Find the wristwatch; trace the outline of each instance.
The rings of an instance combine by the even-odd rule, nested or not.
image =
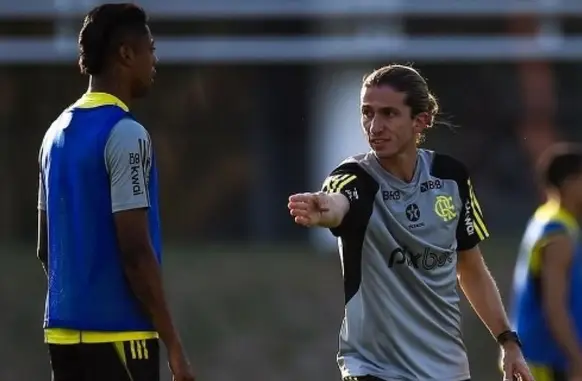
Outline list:
[[[522,344],[516,332],[515,331],[507,330],[498,335],[496,339],[498,343],[498,344],[502,346],[508,342],[513,342],[519,346],[521,349],[522,345]]]

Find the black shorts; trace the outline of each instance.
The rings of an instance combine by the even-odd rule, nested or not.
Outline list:
[[[65,345],[49,344],[49,353],[53,377],[52,381],[160,381],[160,352],[158,339],[149,339],[118,342],[89,344],[85,343]]]

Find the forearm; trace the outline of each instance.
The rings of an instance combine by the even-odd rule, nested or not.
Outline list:
[[[510,326],[501,297],[496,284],[488,269],[484,266],[477,271],[473,271],[469,274],[459,274],[459,283],[464,293],[474,310],[494,337],[496,337],[503,332],[509,330]]]
[[[582,356],[582,351],[577,340],[578,336],[574,328],[574,324],[564,302],[559,298],[547,298],[550,299],[544,302],[544,310],[550,330],[556,341],[571,362],[578,361]]]
[[[38,218],[37,241],[37,257],[40,261],[42,265],[46,275],[48,276],[48,248],[47,243],[48,241],[47,232],[46,215],[44,211],[40,211]]]
[[[322,212],[322,216],[318,226],[328,228],[333,228],[338,227],[349,210],[350,205],[348,199],[343,195],[339,193],[335,194],[322,194],[322,197],[326,197],[327,201],[328,209]]]
[[[168,348],[174,348],[181,345],[173,323],[166,299],[164,294],[162,278],[159,264],[155,260],[153,253],[150,255],[125,255],[124,268],[131,288],[138,299],[152,320],[152,322],[161,339]],[[128,257],[136,260],[127,260]]]
[[[48,254],[45,248],[38,246],[37,249],[37,257],[40,261],[44,270],[45,273],[48,277]]]

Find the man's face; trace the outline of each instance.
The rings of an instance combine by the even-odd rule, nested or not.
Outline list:
[[[129,43],[123,47],[126,57],[126,64],[131,80],[131,84],[132,96],[136,98],[146,95],[153,83],[156,71],[155,67],[157,63],[157,58],[155,54],[155,49],[154,40],[148,27],[146,34],[133,37]]]
[[[570,199],[579,206],[581,213],[582,211],[582,173],[574,175],[567,179],[563,187],[562,191],[564,197]]]
[[[410,148],[416,147],[416,137],[426,128],[426,123],[422,123],[422,117],[412,117],[410,107],[405,104],[406,93],[396,91],[389,85],[367,87],[363,86],[361,94],[361,122],[370,146],[378,158],[389,158]]]

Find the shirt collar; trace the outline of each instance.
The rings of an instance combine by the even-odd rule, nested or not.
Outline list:
[[[102,92],[87,92],[78,100],[73,104],[73,107],[78,108],[92,108],[109,105],[114,105],[119,107],[125,111],[129,113],[129,109],[127,105],[117,97],[111,94]]]

